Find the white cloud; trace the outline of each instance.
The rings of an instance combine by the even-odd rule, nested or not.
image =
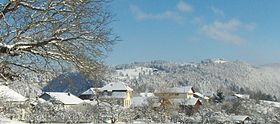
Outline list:
[[[227,42],[239,45],[244,43],[247,42],[245,38],[241,37],[237,32],[243,31],[243,29],[250,28],[252,29],[251,25],[241,23],[239,20],[235,19],[232,19],[226,22],[216,21],[213,23],[207,25],[207,24],[202,26],[202,30],[205,34],[211,38],[216,40],[221,41]]]
[[[216,8],[213,6],[211,6],[211,9],[215,15],[221,16],[224,17],[224,12],[220,9]]]
[[[179,21],[183,19],[183,15],[182,17],[181,15],[177,13],[172,11],[168,11],[168,10],[161,13],[153,14],[154,13],[149,13],[145,12],[137,6],[133,5],[132,6],[131,4],[130,9],[137,20],[141,21],[148,20],[166,20]]]
[[[193,11],[193,7],[189,4],[185,2],[181,1],[180,1],[177,5],[174,10],[166,10],[162,12],[158,13],[152,13],[143,11],[142,9],[135,5],[130,5],[130,9],[136,19],[140,21],[149,20],[170,20],[178,22],[181,22],[184,18],[185,15],[182,13],[189,12]]]
[[[183,1],[180,1],[177,5],[177,9],[182,12],[191,12],[193,9],[193,7],[189,4]]]

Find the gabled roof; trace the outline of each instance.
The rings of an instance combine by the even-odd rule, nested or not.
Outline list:
[[[230,118],[229,119],[236,122],[245,121],[246,119],[250,119],[250,117],[245,115],[232,115],[228,117]]]
[[[234,96],[235,96],[242,99],[249,99],[250,97],[250,95],[246,94],[234,94]]]
[[[74,105],[79,104],[83,102],[84,101],[74,95],[70,93],[60,92],[46,92],[42,95],[46,94],[55,99],[56,100],[57,100],[61,102],[66,105]]]
[[[0,97],[4,98],[4,101],[17,102],[23,102],[27,99],[25,97],[18,93],[6,86],[2,85],[0,87]]]
[[[134,90],[125,84],[126,83],[120,82],[113,82],[111,83],[110,83],[106,85],[99,90],[104,91],[108,91],[121,90],[128,91],[132,91]]]
[[[94,91],[98,88],[91,88],[87,90],[80,95],[95,95],[96,93],[96,91]]]
[[[185,86],[183,87],[177,87],[162,89],[157,89],[156,88],[155,93],[186,93],[191,90],[194,92],[193,87],[191,86]]]
[[[196,92],[194,93],[195,97],[196,97],[196,96],[206,100],[209,100],[210,98],[200,93]]]

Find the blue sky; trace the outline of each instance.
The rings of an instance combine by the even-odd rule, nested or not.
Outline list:
[[[229,1],[217,0],[213,1],[189,0],[115,0],[110,5],[110,9],[115,15],[116,21],[112,23],[113,31],[120,36],[122,41],[116,43],[113,47],[113,51],[109,53],[105,61],[108,64],[113,64],[130,63],[136,61],[140,61],[163,60],[179,62],[191,62],[209,58],[222,58],[228,60],[240,60],[255,64],[274,63],[280,61],[280,15],[279,0],[272,0],[268,1],[262,0],[257,1],[253,0],[241,0]]]
[[[232,1],[218,0],[129,0],[114,0],[109,4],[109,8],[115,16],[115,21],[111,25],[116,33],[122,39],[113,46],[113,51],[108,53],[104,63],[115,65],[116,64],[130,63],[136,61],[140,61],[163,60],[179,62],[196,62],[204,59],[213,58],[222,58],[228,60],[240,60],[255,64],[275,63],[280,61],[280,13],[279,0],[236,0]],[[5,0],[0,0],[2,2]]]

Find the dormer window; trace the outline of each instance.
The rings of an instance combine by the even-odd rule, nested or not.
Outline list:
[[[112,91],[109,91],[108,94],[108,96],[112,96]]]

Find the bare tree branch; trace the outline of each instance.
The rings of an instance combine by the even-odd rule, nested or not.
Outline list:
[[[5,62],[5,68],[9,68],[10,70],[37,71],[42,72],[52,70],[53,67],[55,71],[67,67],[71,68],[74,67],[83,72],[90,73],[95,77],[100,76],[103,71],[102,67],[102,58],[110,48],[110,47],[118,38],[112,32],[112,30],[108,24],[112,21],[111,14],[106,9],[107,0],[27,0],[11,0],[1,6],[0,7],[0,62]],[[2,70],[0,78],[4,79],[5,75],[17,75],[16,71],[3,72]],[[0,68],[1,70],[4,66]]]

